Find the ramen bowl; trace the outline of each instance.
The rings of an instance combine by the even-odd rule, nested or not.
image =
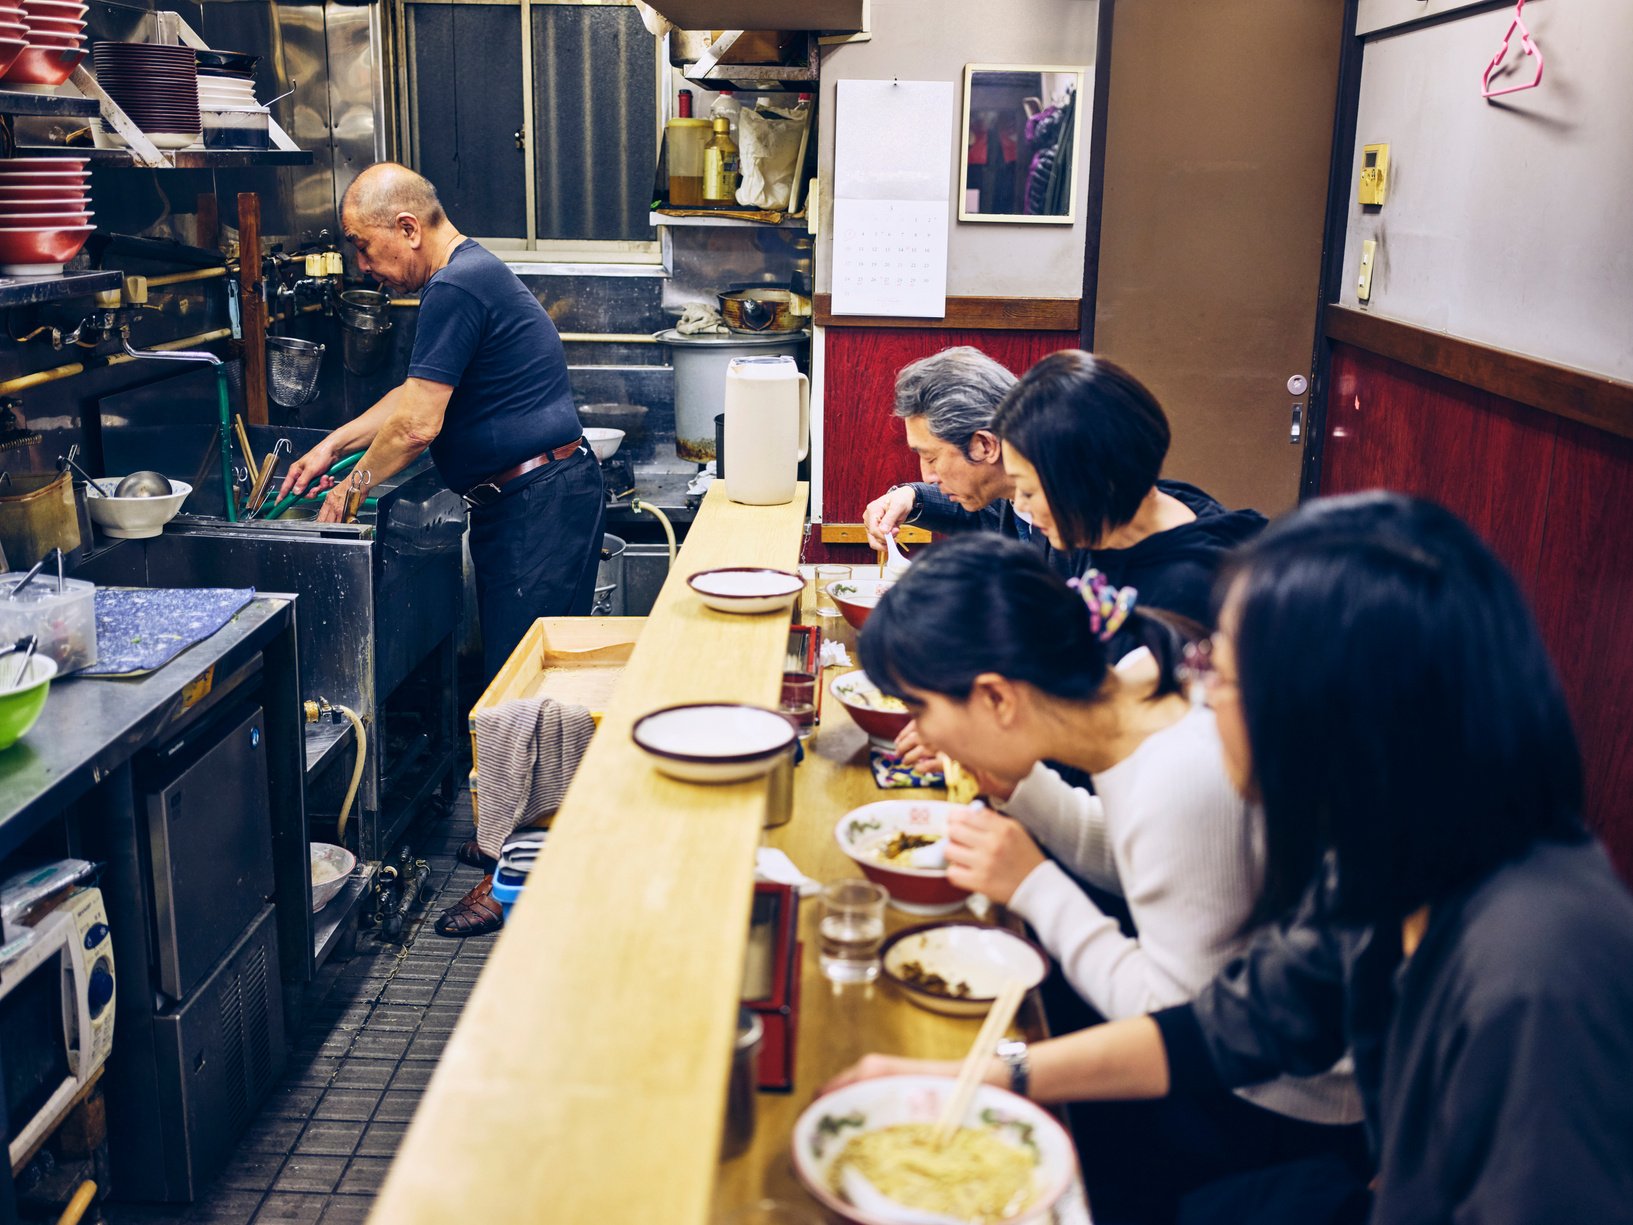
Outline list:
[[[596,459],[603,462],[612,457],[619,449],[625,437],[625,431],[617,429],[594,427],[589,427],[582,430],[583,437],[590,445]]]
[[[904,929],[887,939],[881,950],[883,975],[911,1002],[930,1011],[953,1016],[982,1017],[990,1010],[1005,981],[1020,980],[1029,990],[1041,983],[1048,971],[1049,958],[1035,943],[1006,929],[970,920],[955,919],[923,924]]]
[[[171,494],[151,497],[119,497],[112,495],[123,477],[106,477],[97,481],[97,488],[103,495],[86,497],[85,504],[92,520],[108,538],[143,539],[160,535],[164,527],[180,510],[183,503],[192,491],[192,486],[182,481],[171,481]]]
[[[311,911],[318,913],[339,894],[356,866],[356,857],[351,851],[338,845],[323,843],[310,843],[312,898]]]
[[[786,610],[795,604],[806,581],[797,574],[775,569],[751,567],[730,567],[703,571],[690,576],[687,581],[708,608],[728,613],[757,614]]]
[[[707,703],[673,706],[654,711],[638,719],[630,732],[635,744],[649,756],[658,772],[683,781],[707,783],[728,783],[748,780],[769,773],[792,747],[797,735],[794,724],[779,712],[747,704]]]
[[[825,591],[833,600],[847,622],[859,631],[885,591],[894,583],[895,579],[873,578],[848,578],[828,584]]]
[[[794,1169],[805,1186],[827,1209],[855,1225],[896,1225],[907,1217],[900,1213],[884,1213],[854,1204],[837,1187],[845,1180],[840,1159],[854,1139],[902,1124],[933,1125],[956,1083],[952,1077],[892,1076],[856,1082],[819,1097],[797,1118],[791,1140]],[[1031,1163],[1031,1184],[1013,1212],[992,1219],[999,1225],[1046,1221],[1053,1207],[1070,1185],[1077,1165],[1071,1139],[1061,1125],[1046,1109],[1004,1089],[982,1083],[966,1115],[966,1124],[1025,1155]],[[893,1187],[874,1184],[874,1193],[887,1194]]]
[[[890,748],[899,734],[912,720],[912,715],[900,701],[885,695],[863,670],[855,670],[836,677],[830,684],[830,692],[846,709],[853,721],[875,741]]]
[[[866,877],[888,890],[892,906],[905,913],[929,916],[948,914],[960,909],[970,894],[948,881],[944,856],[936,854],[935,844],[945,840],[949,816],[964,807],[946,801],[891,800],[874,802],[846,813],[835,825],[835,838],[842,851],[857,863]]]

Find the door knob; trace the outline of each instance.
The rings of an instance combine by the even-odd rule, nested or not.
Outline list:
[[[1308,380],[1303,374],[1293,374],[1287,381],[1286,387],[1290,395],[1297,397],[1302,397],[1308,389]]]

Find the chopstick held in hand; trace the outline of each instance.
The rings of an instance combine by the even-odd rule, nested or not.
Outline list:
[[[1006,981],[996,998],[973,1044],[962,1065],[953,1091],[937,1120],[931,1141],[936,1148],[943,1147],[961,1125],[998,1043],[1010,1025],[1024,997],[1027,988],[1018,980],[1011,979]]]

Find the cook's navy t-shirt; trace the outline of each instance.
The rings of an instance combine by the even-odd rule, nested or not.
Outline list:
[[[460,492],[537,455],[574,441],[582,433],[573,401],[563,344],[549,315],[504,262],[468,238],[456,247],[447,264],[432,276],[422,291],[408,376],[454,386],[442,430],[430,446],[432,458],[449,487]]]

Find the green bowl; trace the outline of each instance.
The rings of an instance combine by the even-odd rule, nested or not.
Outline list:
[[[36,655],[29,663],[27,672],[20,684],[12,684],[18,663],[11,657],[0,658],[0,750],[8,749],[30,730],[43,710],[52,678],[57,674],[57,663],[45,655]]]

